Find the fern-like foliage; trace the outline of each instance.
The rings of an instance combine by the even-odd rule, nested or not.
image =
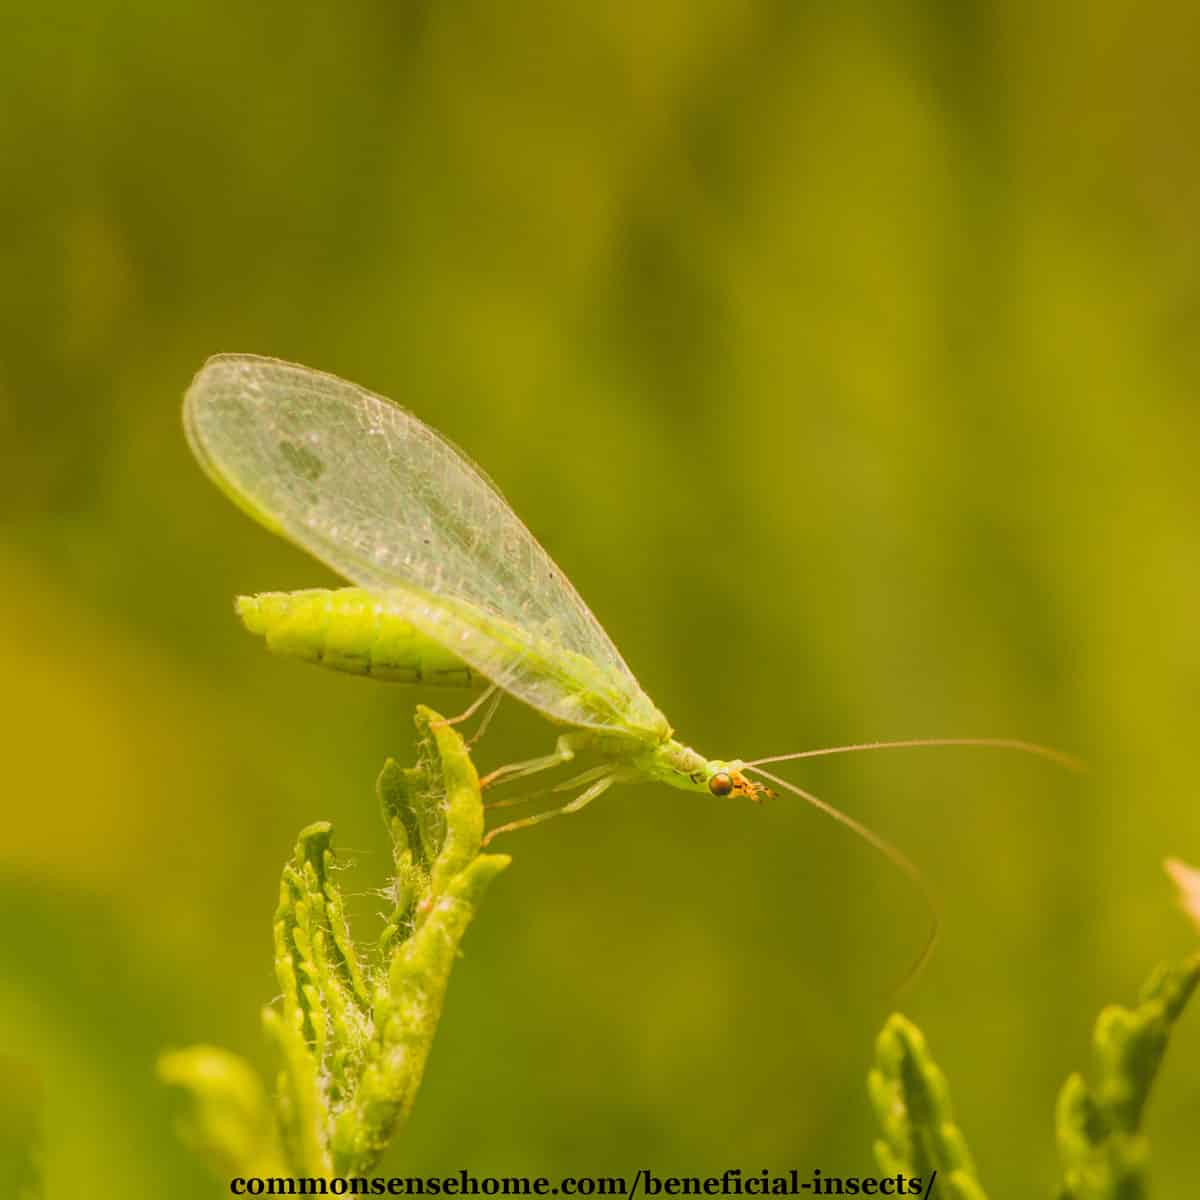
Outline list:
[[[876,1065],[868,1075],[868,1091],[884,1136],[875,1142],[875,1157],[883,1175],[903,1175],[928,1181],[936,1170],[938,1193],[952,1200],[986,1200],[986,1195],[978,1180],[973,1159],[952,1113],[948,1086],[944,1075],[931,1057],[920,1029],[900,1014],[891,1015],[876,1041]]]
[[[439,1020],[450,973],[463,936],[490,882],[510,861],[507,855],[480,854],[483,818],[478,778],[462,739],[436,712],[420,706],[415,716],[419,739],[417,766],[405,769],[389,759],[379,779],[379,798],[394,847],[394,872],[389,887],[392,909],[375,952],[363,957],[352,940],[336,878],[331,825],[321,821],[301,831],[291,860],[284,867],[274,926],[275,971],[283,996],[263,1013],[263,1026],[280,1064],[271,1096],[251,1067],[238,1057],[215,1047],[199,1046],[162,1055],[160,1077],[190,1093],[191,1103],[180,1132],[225,1176],[363,1176],[370,1173],[410,1112]]]
[[[1149,1142],[1141,1130],[1144,1109],[1165,1051],[1170,1031],[1200,979],[1199,954],[1179,964],[1160,966],[1147,982],[1135,1009],[1111,1006],[1101,1011],[1093,1033],[1093,1079],[1089,1085],[1080,1074],[1070,1075],[1060,1094],[1056,1110],[1057,1141],[1064,1174],[1057,1200],[1141,1200],[1146,1196]]]
[[[1111,1006],[1100,1012],[1093,1037],[1094,1079],[1089,1085],[1080,1074],[1070,1075],[1060,1094],[1056,1112],[1057,1142],[1064,1175],[1055,1195],[1058,1200],[1146,1200],[1149,1142],[1141,1130],[1144,1110],[1172,1028],[1200,979],[1200,954],[1178,964],[1159,966],[1148,980],[1135,1009]],[[921,1031],[903,1016],[892,1014],[877,1040],[876,1065],[868,1076],[868,1088],[883,1134],[875,1144],[875,1155],[883,1174],[920,1177],[928,1187],[932,1172],[937,1171],[937,1194],[952,1200],[987,1200],[973,1161],[952,1111],[945,1077],[930,1055]]]

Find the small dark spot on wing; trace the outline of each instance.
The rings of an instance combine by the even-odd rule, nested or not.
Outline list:
[[[297,475],[309,482],[316,482],[324,472],[325,465],[320,458],[307,448],[288,441],[282,441],[280,445],[280,453]]]

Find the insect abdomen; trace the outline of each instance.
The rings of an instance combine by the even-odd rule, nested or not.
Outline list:
[[[235,609],[249,631],[264,637],[271,652],[312,662],[332,669],[388,681],[467,687],[480,682],[478,674],[438,643],[421,634],[410,622],[388,611],[376,595],[361,589],[347,588],[264,593],[236,598]]]

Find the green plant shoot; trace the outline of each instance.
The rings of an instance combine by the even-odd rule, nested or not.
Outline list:
[[[387,893],[393,903],[375,952],[357,947],[351,936],[328,822],[311,823],[300,833],[292,860],[284,867],[274,925],[275,972],[281,995],[263,1011],[263,1027],[279,1063],[273,1100],[250,1065],[234,1054],[206,1044],[169,1052],[159,1059],[160,1077],[191,1094],[192,1103],[180,1121],[180,1132],[224,1176],[369,1176],[411,1110],[440,1019],[447,985],[464,935],[491,881],[510,863],[507,855],[480,854],[484,820],[478,777],[463,740],[437,712],[417,706],[418,758],[412,769],[388,759],[377,783],[382,815],[393,842],[394,869]]]
[[[1102,1011],[1093,1031],[1094,1080],[1090,1085],[1076,1072],[1063,1085],[1056,1109],[1056,1135],[1063,1172],[1054,1200],[1146,1200],[1148,1193],[1149,1141],[1142,1128],[1145,1109],[1174,1027],[1200,981],[1200,954],[1180,962],[1159,965],[1145,984],[1136,1008],[1109,1005]],[[868,1090],[882,1130],[874,1151],[881,1173],[900,1174],[923,1180],[926,1192],[950,1200],[987,1200],[973,1158],[952,1110],[946,1078],[931,1055],[921,1030],[896,1012],[890,1016],[876,1042],[876,1065],[868,1075]]]
[[[566,805],[494,827],[486,838],[584,807],[616,783],[647,780],[694,792],[759,800],[773,792],[748,771],[796,794],[856,832],[924,888],[921,876],[904,855],[851,818],[763,768],[765,764],[851,749],[927,744],[999,745],[1064,758],[1032,744],[1000,739],[935,739],[779,755],[752,761],[709,758],[674,738],[671,724],[644,691],[587,605],[481,469],[449,441],[402,407],[349,382],[302,366],[257,356],[225,353],[207,361],[184,397],[184,423],[193,451],[209,475],[230,498],[263,525],[308,551],[358,587],[242,597],[237,610],[249,629],[264,636],[271,650],[380,679],[492,688],[520,699],[565,729],[550,754],[496,768],[483,779],[484,787],[555,768],[588,750],[602,761],[552,789],[576,794]]]

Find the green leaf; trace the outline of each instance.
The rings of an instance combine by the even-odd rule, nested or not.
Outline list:
[[[875,1142],[875,1156],[882,1174],[920,1177],[927,1185],[932,1171],[937,1170],[937,1193],[949,1200],[986,1200],[986,1195],[977,1178],[974,1163],[962,1133],[954,1120],[946,1078],[930,1055],[922,1033],[914,1024],[898,1013],[890,1016],[876,1042],[876,1065],[868,1075],[868,1091],[884,1136]]]
[[[162,1054],[157,1065],[160,1079],[190,1093],[190,1111],[176,1122],[182,1139],[208,1159],[216,1172],[224,1177],[278,1174],[286,1168],[278,1144],[272,1111],[258,1074],[243,1059],[219,1048],[201,1045]]]
[[[379,801],[394,847],[393,908],[374,954],[364,961],[353,944],[338,883],[331,825],[319,821],[301,831],[292,857],[283,869],[274,925],[275,972],[282,996],[263,1012],[263,1028],[280,1064],[272,1104],[252,1070],[238,1057],[204,1046],[163,1055],[158,1068],[163,1079],[190,1092],[191,1110],[180,1131],[224,1175],[368,1175],[410,1112],[439,1021],[449,978],[463,936],[491,880],[510,863],[507,855],[482,855],[483,811],[477,774],[461,737],[436,712],[419,706],[415,718],[419,741],[416,767],[406,769],[389,759],[378,780]]]
[[[460,942],[490,881],[511,862],[507,855],[480,855],[483,819],[477,774],[460,736],[433,711],[419,706],[415,718],[421,745],[418,772],[400,774],[386,766],[379,788],[385,815],[404,805],[413,819],[399,821],[405,831],[404,842],[396,838],[398,867],[405,863],[415,841],[422,845],[421,860],[430,859],[427,876],[411,875],[407,885],[413,893],[407,929],[393,917],[394,941],[386,976],[379,984],[373,1011],[373,1035],[358,1087],[336,1120],[333,1138],[334,1164],[340,1174],[365,1174],[372,1168],[411,1109],[440,1016],[446,988]]]
[[[1060,1094],[1056,1111],[1057,1139],[1063,1173],[1058,1200],[1140,1200],[1147,1195],[1148,1140],[1140,1131],[1145,1107],[1164,1054],[1170,1032],[1200,979],[1200,954],[1180,964],[1159,966],[1147,981],[1136,1009],[1109,1006],[1100,1013],[1093,1036],[1093,1083],[1089,1086],[1079,1073],[1069,1077]]]

